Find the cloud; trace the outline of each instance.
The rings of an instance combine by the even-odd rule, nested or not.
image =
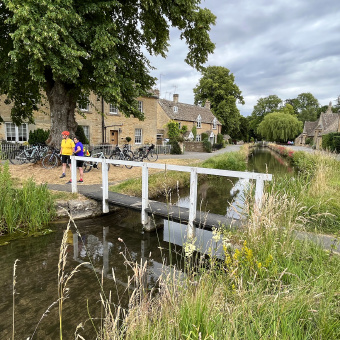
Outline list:
[[[209,8],[217,17],[216,26],[212,27],[211,38],[216,45],[215,53],[210,56],[207,65],[222,66],[228,68],[235,77],[235,82],[239,87],[245,99],[246,105],[238,105],[242,115],[249,115],[252,111],[254,106],[259,98],[272,94],[276,94],[282,99],[295,98],[299,93],[310,92],[317,98],[322,105],[326,105],[340,94],[339,81],[340,57],[340,0],[297,0],[288,4],[286,0],[273,1],[269,0],[230,0],[226,2],[218,0],[207,0],[201,2],[201,7]],[[193,88],[198,84],[201,74],[185,64],[184,60],[188,50],[184,41],[180,40],[178,30],[172,29],[168,57],[164,59],[160,58],[152,58],[151,63],[158,68],[151,74],[159,79],[161,73],[161,96],[170,98],[175,90],[178,94],[181,102],[194,103]]]

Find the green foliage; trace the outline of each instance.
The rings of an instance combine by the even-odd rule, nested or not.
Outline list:
[[[333,144],[334,148],[337,153],[340,153],[340,136],[334,136],[333,139]]]
[[[37,129],[29,132],[29,138],[28,143],[32,145],[37,144],[44,144],[48,137],[50,132],[49,130],[44,130],[40,128]]]
[[[339,152],[336,145],[337,141],[337,137],[339,137],[340,135],[340,133],[328,133],[330,134],[323,135],[322,138],[322,149],[332,151],[332,152],[335,151],[339,153]]]
[[[298,120],[295,116],[281,112],[274,112],[267,114],[263,120],[258,127],[258,133],[262,136],[269,141],[280,141],[287,142],[287,140],[295,138],[302,130],[302,122]]]
[[[131,139],[132,141],[131,136],[130,138],[129,136],[125,138],[126,142],[129,143],[130,143]]]
[[[194,126],[193,126],[191,131],[194,137],[194,141],[196,141],[197,133],[197,128],[195,124]]]
[[[181,133],[179,127],[179,123],[173,120],[171,120],[166,124],[168,131],[168,136],[171,142],[172,141],[177,141]]]
[[[206,152],[211,153],[212,151],[212,146],[209,140],[207,139],[203,139],[203,147]]]
[[[177,27],[181,32],[181,39],[185,40],[189,49],[185,62],[199,71],[215,48],[209,37],[209,32],[216,18],[209,9],[200,7],[200,1],[193,0],[172,2],[164,1],[151,2],[87,1],[29,1],[3,0],[0,7],[0,68],[7,71],[0,74],[0,94],[7,94],[6,102],[14,105],[11,114],[14,122],[19,123],[26,119],[33,122],[33,110],[37,110],[42,101],[45,91],[51,112],[51,138],[59,138],[62,130],[75,131],[76,126],[73,114],[79,99],[92,91],[97,96],[114,105],[127,116],[131,115],[143,119],[144,115],[140,112],[136,98],[142,95],[147,95],[157,80],[150,76],[151,65],[146,55],[160,55],[165,58],[169,45],[170,27]]]
[[[305,142],[308,146],[309,145],[313,144],[313,138],[309,137],[307,138],[306,138]]]
[[[79,138],[79,141],[83,144],[90,144],[88,140],[85,135],[83,128],[81,125],[78,125],[77,128],[75,135]]]
[[[195,104],[205,104],[208,99],[211,104],[211,109],[214,114],[222,124],[222,129],[223,133],[231,134],[235,133],[239,130],[240,120],[240,114],[236,104],[239,103],[244,105],[244,99],[240,90],[235,83],[235,77],[227,68],[219,66],[209,66],[202,72],[202,76],[198,85],[194,88],[195,100]]]
[[[182,154],[182,152],[179,144],[177,140],[172,140],[168,143],[171,145],[171,149],[170,153],[173,154]]]
[[[51,221],[55,215],[54,203],[51,195],[46,185],[37,186],[31,179],[25,182],[21,188],[15,188],[9,172],[8,163],[0,166],[0,234],[5,233],[12,233],[19,230],[28,233],[39,231]]]
[[[209,137],[207,133],[202,133],[201,136],[201,140],[204,141],[209,139]]]
[[[217,134],[217,141],[216,139],[217,144],[222,144],[224,140],[223,137],[223,135],[221,134]]]
[[[240,152],[229,152],[223,154],[217,155],[210,158],[202,163],[202,167],[228,170],[241,171],[245,171],[247,167],[246,162],[247,157],[244,153]]]

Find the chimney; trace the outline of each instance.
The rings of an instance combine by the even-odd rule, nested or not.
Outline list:
[[[154,95],[158,98],[159,98],[160,93],[159,89],[153,89],[152,91]]]
[[[205,108],[210,109],[210,101],[208,100],[206,100],[204,107]]]
[[[173,100],[175,104],[179,102],[178,101],[179,95],[177,94],[173,94]]]

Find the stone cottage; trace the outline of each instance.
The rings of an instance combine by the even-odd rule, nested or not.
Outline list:
[[[216,142],[217,134],[221,134],[222,125],[210,110],[210,103],[208,100],[204,107],[182,103],[179,102],[179,95],[174,93],[172,101],[159,98],[157,112],[157,141],[160,145],[166,137],[167,139],[167,131],[166,124],[171,120],[178,122],[180,128],[185,125],[188,127],[187,139],[191,140],[195,137],[191,131],[193,127],[196,126],[197,135],[196,136],[196,141],[201,141],[201,137],[202,133],[206,133],[211,143]]]
[[[340,132],[340,113],[332,113],[332,103],[330,102],[328,107],[326,111],[320,115],[319,119],[313,122],[307,121],[305,122],[303,131],[295,140],[295,145],[306,145],[306,140],[310,137],[313,141],[313,145],[315,145],[316,149],[321,149],[322,145],[322,136],[327,134],[332,133]]]

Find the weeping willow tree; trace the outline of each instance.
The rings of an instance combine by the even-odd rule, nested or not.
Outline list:
[[[301,132],[303,127],[303,122],[299,121],[297,117],[288,113],[282,112],[274,112],[266,115],[263,121],[259,125],[257,131],[262,137],[269,141],[275,141],[286,142],[291,139],[293,139]]]

